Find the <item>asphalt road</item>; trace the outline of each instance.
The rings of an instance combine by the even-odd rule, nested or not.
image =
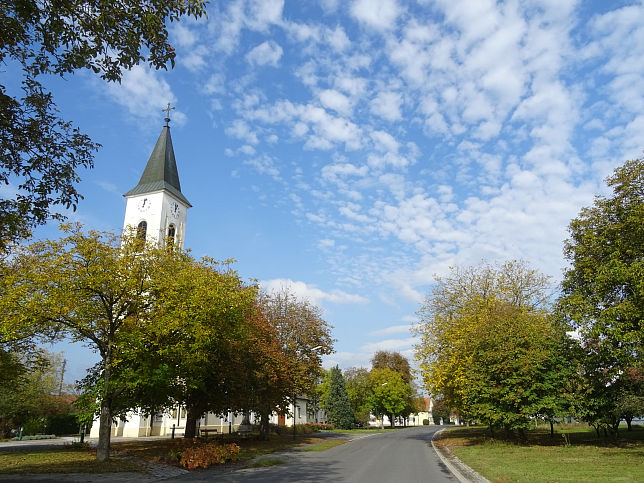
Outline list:
[[[272,457],[284,460],[288,463],[262,468],[240,469],[225,473],[205,471],[192,473],[179,477],[175,481],[278,482],[331,482],[376,483],[454,482],[458,481],[436,456],[430,442],[433,434],[441,428],[424,426],[382,433],[370,434],[322,452],[297,452]]]

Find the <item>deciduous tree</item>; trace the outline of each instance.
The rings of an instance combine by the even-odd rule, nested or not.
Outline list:
[[[566,271],[562,285],[562,295],[558,301],[559,312],[564,320],[579,331],[583,347],[582,374],[585,380],[581,388],[586,397],[584,418],[594,425],[616,430],[620,417],[617,405],[629,392],[618,382],[630,371],[643,369],[642,342],[644,338],[644,191],[644,159],[636,159],[625,163],[606,180],[613,193],[607,197],[597,196],[592,207],[583,208],[569,226],[570,237],[564,244],[564,254],[571,263],[570,269]]]
[[[155,318],[154,326],[138,334],[138,341],[145,340],[149,342],[143,351],[133,351],[134,362],[140,365],[139,353],[150,354],[152,358],[170,369],[164,378],[168,386],[163,385],[167,403],[180,404],[186,408],[186,423],[184,435],[187,439],[196,436],[196,428],[199,418],[208,411],[221,414],[229,410],[243,410],[245,399],[239,391],[243,391],[243,381],[238,380],[246,372],[237,364],[243,360],[237,355],[239,350],[248,347],[247,338],[262,336],[247,329],[255,307],[257,288],[252,285],[246,285],[228,262],[220,263],[208,258],[196,261],[186,254],[176,254],[157,270],[151,283],[149,294],[152,313]]]
[[[370,402],[372,390],[372,386],[368,370],[364,368],[350,368],[344,371],[344,376],[346,383],[347,391],[351,404],[354,413],[354,417],[356,422],[365,426],[368,424],[370,418],[371,406]]]
[[[308,394],[321,374],[321,355],[333,353],[333,340],[330,333],[331,326],[322,318],[320,309],[306,300],[299,299],[286,288],[269,294],[264,294],[261,300],[263,311],[267,319],[277,332],[282,352],[289,362],[288,369],[291,376],[292,385],[290,389],[291,395],[291,402],[295,408],[295,397],[299,394]]]
[[[54,331],[84,343],[98,352],[101,358],[99,367],[100,379],[100,424],[97,460],[109,459],[110,426],[116,410],[123,411],[136,405],[136,401],[119,398],[127,389],[118,378],[111,377],[119,374],[123,355],[128,349],[129,335],[154,322],[150,316],[152,280],[158,266],[163,264],[165,258],[174,256],[171,252],[144,247],[134,238],[121,238],[109,233],[89,232],[85,234],[79,225],[68,225],[63,228],[65,236],[58,240],[41,241],[18,249],[8,263],[0,284],[0,335],[4,341],[10,341],[32,332]]]
[[[370,401],[373,412],[380,417],[387,415],[390,420],[391,427],[395,427],[395,418],[398,416],[407,416],[403,413],[409,408],[409,401],[413,394],[410,384],[406,383],[398,372],[388,368],[381,369],[372,369],[370,376],[372,387],[372,391]]]
[[[509,430],[525,428],[530,417],[540,413],[551,415],[557,410],[561,395],[569,390],[569,379],[574,371],[565,356],[567,338],[564,327],[556,323],[548,311],[548,279],[520,262],[509,262],[499,266],[485,264],[475,267],[453,269],[448,277],[437,279],[437,284],[419,312],[421,324],[416,328],[421,340],[416,349],[426,387],[430,394],[444,398],[445,404],[470,419],[476,419],[491,426],[500,425]]]
[[[371,361],[373,369],[381,369],[388,368],[398,372],[406,383],[411,384],[413,379],[409,362],[405,357],[398,352],[394,351],[377,351],[374,355]]]

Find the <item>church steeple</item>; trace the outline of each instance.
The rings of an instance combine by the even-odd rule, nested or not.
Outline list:
[[[166,123],[162,130],[141,177],[137,185],[132,189],[123,195],[127,197],[166,190],[181,201],[190,207],[192,206],[181,192],[179,177],[168,123],[170,119],[166,117]]]
[[[172,107],[168,104],[164,126],[138,183],[134,188],[123,195],[127,198],[126,209],[123,228],[125,232],[133,229],[138,236],[157,243],[161,246],[176,246],[183,250],[187,212],[191,205],[181,191],[175,156],[169,126],[169,113]]]

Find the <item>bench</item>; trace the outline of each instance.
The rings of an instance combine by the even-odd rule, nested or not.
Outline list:
[[[209,435],[209,433],[213,433],[216,434],[218,433],[218,429],[200,429],[200,435],[206,437],[206,439]]]

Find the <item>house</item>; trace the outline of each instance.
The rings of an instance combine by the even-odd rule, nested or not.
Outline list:
[[[417,413],[413,413],[409,415],[407,424],[410,426],[418,426],[423,425],[424,419],[428,420],[430,425],[434,424],[432,417],[433,401],[428,397],[423,399],[424,401],[424,410]]]

